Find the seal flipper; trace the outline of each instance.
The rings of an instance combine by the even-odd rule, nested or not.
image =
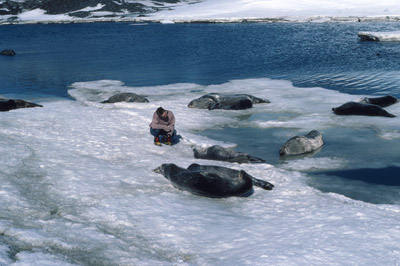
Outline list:
[[[266,190],[272,190],[274,186],[274,185],[266,181],[252,177],[253,185],[257,186],[258,187],[262,188]]]

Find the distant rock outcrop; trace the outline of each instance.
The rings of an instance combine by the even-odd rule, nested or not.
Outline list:
[[[169,6],[184,1],[180,0],[157,0],[145,2],[145,1],[108,0],[40,0],[27,0],[23,1],[19,0],[7,0],[3,1],[0,1],[0,15],[11,15],[16,17],[10,17],[10,20],[18,20],[17,15],[26,11],[38,9],[44,10],[46,14],[50,15],[63,14],[79,18],[88,18],[86,19],[104,17],[105,12],[110,13],[105,16],[108,17],[121,17],[127,14],[132,15],[146,15],[146,14],[158,11]],[[197,0],[193,0],[194,3]],[[187,0],[183,2],[188,2]]]
[[[2,51],[1,50],[0,55],[10,56],[12,56],[16,55],[15,51],[11,49],[7,49]]]

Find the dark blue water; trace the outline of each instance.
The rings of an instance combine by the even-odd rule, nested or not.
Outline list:
[[[0,49],[14,49],[18,55],[14,57],[0,57],[1,86],[0,94],[50,95],[66,97],[68,86],[74,82],[104,79],[112,79],[124,81],[128,85],[153,85],[183,82],[192,82],[200,84],[210,84],[223,83],[229,80],[259,77],[282,78],[292,80],[296,86],[318,86],[347,92],[372,94],[384,90],[389,90],[396,95],[400,95],[398,73],[400,66],[400,43],[382,43],[360,42],[357,36],[358,31],[396,30],[396,23],[329,23],[325,24],[303,23],[251,24],[183,24],[172,25],[150,24],[138,27],[128,23],[97,23],[90,24],[14,25],[0,26]]]
[[[400,97],[400,42],[361,42],[357,36],[357,31],[389,31],[398,30],[397,23],[338,23],[214,24],[187,24],[165,25],[159,24],[137,25],[126,23],[96,23],[88,24],[12,25],[0,26],[0,49],[14,49],[18,55],[11,57],[0,56],[0,96],[34,99],[53,97],[68,97],[67,91],[72,83],[105,79],[124,81],[129,86],[147,86],[179,83],[218,84],[231,80],[264,77],[290,80],[298,87],[317,86],[353,94],[390,94]],[[397,179],[398,167],[391,168],[390,163],[400,160],[397,150],[398,141],[379,140],[375,145],[389,151],[382,154],[380,160],[389,163],[377,172],[354,163],[354,169],[332,172],[310,173],[310,184],[323,191],[341,193],[347,196],[376,203],[395,203],[400,191],[388,189],[388,186],[400,187]],[[272,129],[227,128],[222,130],[209,130],[200,134],[238,144],[237,149],[262,158],[275,165],[282,163],[277,152],[286,139],[289,129]],[[370,153],[369,142],[355,147],[335,133],[333,128],[330,133],[323,151],[324,156],[340,156],[354,162],[354,150],[363,153]],[[366,188],[363,193],[354,191],[354,185],[346,190],[346,183],[360,179],[364,187],[368,184],[383,186],[386,194],[392,194],[389,198],[370,198],[371,187]],[[371,140],[372,132],[366,130],[358,132],[362,139]],[[262,141],[270,135],[275,135],[266,146]],[[334,178],[336,186],[329,185]],[[339,150],[331,147],[342,147],[346,148]]]

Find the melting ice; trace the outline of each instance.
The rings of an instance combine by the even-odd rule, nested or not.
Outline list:
[[[377,137],[398,140],[400,136],[399,127],[400,105],[395,105],[386,109],[399,116],[392,119],[369,117],[340,117],[333,114],[330,108],[361,97],[318,88],[296,88],[286,81],[263,79],[233,81],[218,85],[176,84],[152,87],[129,87],[118,81],[105,80],[72,84],[69,94],[76,100],[55,100],[42,103],[44,108],[19,109],[1,114],[0,143],[1,152],[0,185],[0,264],[29,265],[283,265],[396,265],[400,263],[400,205],[376,205],[350,199],[334,193],[323,193],[307,185],[305,169],[341,168],[347,163],[344,159],[325,157],[293,161],[285,167],[269,164],[244,165],[194,159],[192,147],[216,144],[234,147],[235,143],[214,140],[197,134],[201,130],[228,127],[288,128],[300,132],[316,129],[323,131],[338,127],[349,128],[375,128]],[[193,162],[218,165],[244,170],[255,177],[269,181],[275,185],[274,191],[266,191],[256,188],[252,196],[245,198],[212,199],[197,196],[176,189],[162,176],[151,171],[162,163],[174,163],[184,168]],[[270,100],[271,104],[256,105],[252,109],[240,111],[189,109],[186,105],[193,99],[210,92],[247,93]],[[174,111],[177,120],[176,127],[183,139],[176,146],[154,146],[148,127],[154,110],[160,106]],[[119,92],[131,92],[146,95],[151,103],[126,103],[104,104],[98,103]],[[260,117],[267,112],[269,119],[246,119],[251,116]]]

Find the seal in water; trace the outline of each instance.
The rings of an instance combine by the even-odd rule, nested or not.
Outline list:
[[[237,152],[231,149],[222,147],[218,145],[216,145],[206,148],[197,148],[193,149],[194,153],[194,157],[198,159],[205,159],[222,161],[242,163],[260,163],[265,162],[265,160],[249,155],[245,153]]]
[[[323,141],[322,136],[320,132],[316,130],[313,130],[304,136],[296,136],[289,139],[281,148],[279,152],[280,156],[296,155],[308,153],[312,152],[323,146]]]
[[[149,101],[143,96],[133,93],[119,93],[112,96],[107,100],[100,102],[103,103],[107,103],[126,102],[133,102],[148,103]]]
[[[210,110],[216,109],[233,110],[241,110],[245,109],[252,108],[253,104],[266,103],[270,103],[270,101],[255,97],[251,95],[245,94],[228,94],[210,93],[205,95],[204,95],[197,99],[191,101],[188,105],[189,108],[209,109]]]
[[[361,103],[374,104],[379,106],[383,108],[394,104],[398,102],[399,100],[395,97],[391,95],[387,95],[385,96],[373,98],[365,97],[360,100]]]
[[[20,108],[40,107],[44,107],[41,105],[33,103],[18,99],[10,99],[0,98],[0,111],[7,111]]]
[[[337,115],[355,115],[374,116],[395,117],[395,115],[388,113],[386,110],[379,106],[374,104],[361,103],[357,102],[348,102],[336,108],[332,108],[332,111]]]

